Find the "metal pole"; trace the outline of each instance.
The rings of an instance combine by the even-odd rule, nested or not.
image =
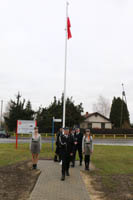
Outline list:
[[[120,124],[120,128],[122,128],[122,124],[123,114],[123,95],[122,93],[122,98],[121,109],[121,113]]]
[[[52,125],[52,153],[53,151],[54,139],[54,118],[53,116]]]
[[[125,102],[127,106],[127,104],[126,93],[125,94],[124,84],[122,82],[123,94],[124,98],[125,96]]]
[[[125,96],[124,85],[122,82],[122,98],[121,109],[121,113],[120,124],[120,128],[122,128],[122,124],[123,116],[123,103],[124,99],[123,96]]]
[[[65,126],[65,121],[66,107],[66,76],[67,62],[67,41],[68,37],[67,26],[68,10],[68,5],[69,5],[67,1],[66,3],[66,27],[65,32],[66,30],[65,44],[65,63],[64,78],[64,94],[63,109],[63,129]]]

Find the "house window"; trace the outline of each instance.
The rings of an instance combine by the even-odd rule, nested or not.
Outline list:
[[[89,129],[92,128],[92,123],[88,123],[88,127]]]
[[[104,129],[105,127],[105,123],[101,123],[101,128]]]

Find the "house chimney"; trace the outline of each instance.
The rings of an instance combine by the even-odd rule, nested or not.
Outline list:
[[[89,115],[88,111],[87,113],[86,111],[85,117],[88,117]]]

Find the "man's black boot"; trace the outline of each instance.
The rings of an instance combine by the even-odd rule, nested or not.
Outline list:
[[[75,163],[73,161],[71,167],[75,167]]]
[[[80,161],[80,166],[82,166],[82,161]]]
[[[62,181],[66,180],[65,179],[65,175],[62,175],[61,180]]]
[[[69,171],[66,171],[66,176],[70,176]]]

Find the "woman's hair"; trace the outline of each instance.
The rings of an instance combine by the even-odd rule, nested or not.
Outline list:
[[[85,134],[86,137],[86,133],[89,132],[90,137],[91,136],[91,132],[90,129],[86,129]]]
[[[86,132],[90,132],[90,129],[86,129],[85,132],[86,134]]]
[[[34,126],[34,130],[38,129],[37,125],[35,128]]]

